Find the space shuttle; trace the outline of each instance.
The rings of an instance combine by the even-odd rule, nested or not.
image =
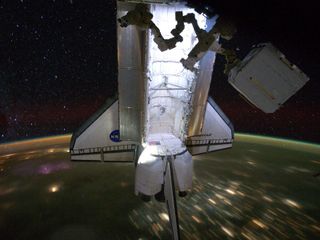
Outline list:
[[[158,201],[166,203],[171,226],[173,239],[180,239],[179,224],[177,205],[177,195],[183,198],[192,187],[193,167],[192,156],[231,148],[234,138],[234,128],[231,122],[211,97],[208,96],[216,54],[225,55],[229,52],[219,44],[219,39],[224,37],[228,39],[233,33],[231,29],[221,27],[218,16],[209,14],[207,8],[202,11],[196,10],[183,1],[157,0],[118,0],[117,5],[117,45],[118,67],[118,92],[116,96],[107,100],[105,105],[99,110],[72,135],[70,146],[71,160],[80,162],[119,163],[131,163],[135,169],[135,194],[147,202],[153,197]],[[284,55],[271,44],[267,43],[255,47],[244,59],[231,62],[228,81],[238,91],[251,103],[266,113],[274,112],[309,80],[307,76],[287,60]]]

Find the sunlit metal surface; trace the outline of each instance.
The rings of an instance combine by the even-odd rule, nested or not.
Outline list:
[[[140,142],[142,137],[144,120],[144,112],[143,112],[145,101],[145,76],[144,72],[145,66],[145,59],[146,31],[132,25],[125,28],[123,28],[118,25],[117,29],[118,53],[118,79],[119,115],[120,137],[123,140],[128,140]],[[118,18],[126,14],[127,11],[134,8],[135,4],[117,2],[117,8]]]
[[[213,68],[214,63],[215,59],[215,52],[208,51],[199,62],[199,66],[200,70],[197,78],[197,82],[194,89],[193,106],[194,110],[191,115],[188,132],[188,136],[191,136],[195,135],[200,134],[204,124],[204,118],[207,104],[208,94],[210,88]],[[208,20],[207,30],[211,29],[211,26],[213,26],[214,20]]]
[[[147,70],[148,82],[148,110],[146,129],[147,134],[162,133],[171,133],[182,139],[187,135],[187,128],[191,113],[191,108],[195,89],[197,84],[202,84],[199,80],[199,72],[192,72],[184,68],[180,61],[182,58],[186,58],[188,54],[197,42],[196,34],[191,24],[186,24],[184,30],[181,34],[184,40],[178,43],[175,48],[162,52],[159,50],[158,46],[153,40],[154,36],[149,31],[148,41],[149,45],[148,50]],[[169,6],[165,5],[159,5],[155,4],[151,5],[150,10],[153,15],[153,21],[161,31],[164,38],[167,39],[172,37],[171,30],[175,28],[176,23],[175,16],[175,11],[182,11],[184,15],[188,13],[194,13],[201,28],[206,28],[206,18],[198,14],[192,9],[188,8],[182,3]],[[204,104],[206,104],[207,99],[206,97]],[[210,75],[209,81],[212,80]]]

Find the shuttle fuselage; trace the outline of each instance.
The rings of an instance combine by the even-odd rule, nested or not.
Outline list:
[[[179,195],[183,197],[192,185],[193,166],[192,155],[200,154],[232,147],[234,132],[233,125],[218,106],[208,95],[216,52],[224,55],[233,67],[229,76],[229,82],[253,103],[265,112],[275,111],[281,104],[306,83],[307,77],[283,60],[278,59],[279,53],[270,46],[250,54],[241,64],[232,51],[223,49],[219,43],[219,37],[229,38],[228,33],[233,33],[232,27],[224,31],[221,24],[215,27],[217,17],[207,17],[188,7],[184,2],[163,0],[146,0],[142,1],[117,1],[118,97],[108,100],[105,105],[73,134],[70,146],[71,160],[76,161],[119,162],[133,162],[136,168],[135,177],[135,193],[147,201],[154,195],[158,201],[166,201],[174,240],[179,238],[178,216],[176,206],[175,190],[179,190]],[[277,64],[265,64],[263,71],[259,71],[259,64],[267,62],[277,62]],[[267,80],[268,76],[278,76],[272,85]],[[288,80],[289,74],[296,77],[293,83]],[[278,75],[279,70],[288,75]],[[286,64],[278,67],[279,62]],[[269,92],[275,96],[271,98]]]

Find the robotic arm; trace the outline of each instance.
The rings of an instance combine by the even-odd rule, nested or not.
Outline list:
[[[226,60],[226,63],[224,72],[227,73],[231,68],[237,64],[239,60],[237,58],[236,54],[234,50],[226,49],[222,48],[218,41],[220,36],[228,40],[232,38],[232,37],[235,32],[235,27],[229,22],[222,18],[218,18],[217,22],[213,28],[208,32],[202,29],[200,29],[196,20],[194,14],[188,14],[184,17],[184,21],[192,24],[195,32],[198,38],[198,42],[190,52],[187,59],[182,59],[180,60],[184,67],[191,71],[195,71],[194,67],[195,63],[199,61],[208,50],[213,51],[224,56]]]
[[[137,4],[134,10],[129,11],[126,15],[118,19],[121,27],[126,27],[130,25],[135,25],[143,29],[151,29],[151,31],[154,36],[154,42],[157,44],[160,51],[164,51],[175,48],[177,42],[181,42],[184,40],[180,34],[184,28],[184,24],[182,20],[182,12],[177,12],[176,14],[177,24],[176,28],[172,30],[173,37],[169,39],[164,39],[159,28],[156,26],[152,20],[153,16],[148,10],[147,5],[141,4]]]
[[[232,67],[236,65],[239,61],[236,56],[235,51],[227,49],[223,49],[218,42],[220,36],[228,40],[232,38],[233,35],[236,31],[234,25],[230,22],[223,18],[219,17],[214,27],[208,32],[200,28],[194,14],[190,13],[185,15],[184,17],[181,11],[176,12],[175,16],[177,23],[175,28],[170,33],[174,36],[168,39],[164,39],[159,28],[155,24],[152,20],[153,16],[149,11],[147,5],[143,4],[137,4],[134,10],[129,11],[126,15],[118,19],[121,27],[126,27],[130,25],[134,25],[144,29],[150,29],[154,37],[154,42],[157,44],[160,51],[164,51],[175,48],[176,44],[183,41],[181,34],[185,27],[184,23],[191,23],[198,38],[198,42],[190,52],[187,59],[181,59],[180,61],[186,69],[193,71],[195,70],[194,66],[203,56],[208,50],[214,51],[224,56],[226,60],[225,71],[226,74]]]

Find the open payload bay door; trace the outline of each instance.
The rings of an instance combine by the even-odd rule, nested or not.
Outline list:
[[[213,99],[209,97],[207,103],[203,126],[200,133],[196,135],[190,136],[186,139],[186,145],[190,153],[193,155],[195,155],[215,151],[232,147],[232,143],[234,138],[234,129],[232,124],[227,117],[213,100]]]
[[[120,141],[119,126],[118,100],[114,98],[107,101],[105,105],[99,110],[85,123],[72,136],[70,147],[71,161],[86,161],[109,162],[134,162],[138,157],[138,146],[136,143],[129,141]]]
[[[118,75],[119,111],[119,122],[120,138],[125,141],[130,141],[141,142],[142,138],[142,133],[144,129],[144,116],[145,92],[145,61],[146,51],[148,44],[146,41],[147,36],[147,31],[134,25],[131,25],[127,27],[122,27],[117,23],[117,46],[118,68]],[[127,12],[134,9],[137,4],[133,2],[121,1],[117,1],[117,19],[127,14]]]

